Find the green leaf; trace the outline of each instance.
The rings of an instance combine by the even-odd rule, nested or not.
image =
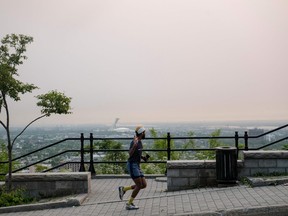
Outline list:
[[[70,104],[71,102],[71,98],[64,95],[66,94],[59,92],[58,92],[55,90],[49,92],[48,93],[36,96],[36,97],[39,101],[36,105],[42,107],[41,113],[44,114],[48,115],[48,116],[52,114],[69,114],[71,113],[70,109],[71,110]]]

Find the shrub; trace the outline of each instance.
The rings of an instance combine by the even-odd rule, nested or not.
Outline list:
[[[2,186],[4,187],[0,188],[0,207],[5,207],[18,205],[30,203],[34,201],[34,199],[25,195],[25,190],[20,188],[11,190],[10,192],[6,190],[6,187]]]

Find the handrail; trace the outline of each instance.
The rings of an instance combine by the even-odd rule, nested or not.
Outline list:
[[[43,150],[49,148],[53,146],[61,143],[64,142],[71,140],[80,140],[80,138],[67,138],[62,140],[61,140],[57,142],[51,144],[38,149],[26,154],[20,156],[13,159],[11,160],[14,161],[15,161],[19,159],[30,155]],[[8,164],[8,161],[7,162]]]
[[[70,163],[76,163],[81,164],[80,171],[85,171],[84,164],[90,164],[90,168],[95,163],[126,163],[123,161],[93,161],[93,152],[121,152],[128,151],[128,149],[93,149],[92,145],[93,141],[106,140],[130,140],[134,138],[130,137],[111,137],[107,138],[101,137],[93,137],[93,134],[91,133],[89,138],[84,137],[83,132],[79,138],[67,138],[56,142],[15,158],[11,161],[16,161],[22,158],[41,151],[64,142],[69,141],[81,141],[81,148],[76,150],[66,150],[33,163],[17,169],[13,171],[13,173],[27,168],[34,165],[53,158],[70,152],[79,152],[81,156],[81,162],[66,162],[44,171],[43,172],[49,171]],[[260,135],[254,136],[249,136],[246,130],[244,136],[238,136],[238,132],[235,132],[235,136],[220,136],[216,137],[210,136],[204,136],[196,137],[198,136],[178,137],[171,137],[169,132],[166,137],[146,137],[147,140],[167,140],[167,149],[143,149],[143,151],[154,152],[167,152],[167,160],[170,160],[170,153],[174,151],[213,151],[217,149],[204,148],[190,149],[177,148],[171,149],[170,146],[170,140],[182,140],[187,139],[191,140],[208,139],[235,139],[235,147],[237,148],[237,152],[241,150],[259,150],[268,147],[285,140],[288,139],[288,136],[268,144],[262,146],[257,148],[249,148],[248,143],[248,139],[256,139],[272,133],[282,129],[288,127],[288,124],[282,126],[264,133]],[[238,139],[244,139],[245,143],[245,149],[240,149],[238,145]],[[85,152],[90,152],[90,162],[84,162],[84,156]],[[90,149],[84,149],[84,141],[90,141]],[[166,163],[166,161],[150,161],[150,163]],[[0,161],[0,164],[8,163],[8,161]],[[6,174],[0,173],[1,176]]]
[[[282,126],[267,132],[260,135],[254,136],[249,136],[249,138],[258,138],[266,135],[274,132],[282,129],[286,127],[288,127],[288,124]]]
[[[33,163],[17,169],[18,170],[14,170],[13,173],[20,171],[29,167],[45,161],[58,156],[69,152],[80,152],[80,150],[68,150],[61,152],[49,157],[38,161]]]
[[[267,144],[258,148],[252,148],[249,150],[259,150],[270,146],[278,143],[287,139],[288,139],[288,135],[287,137],[280,139],[269,144]]]

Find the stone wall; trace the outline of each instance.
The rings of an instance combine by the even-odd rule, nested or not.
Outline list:
[[[21,188],[26,189],[26,193],[30,196],[38,198],[42,198],[62,196],[74,194],[89,193],[91,190],[91,176],[90,172],[75,172],[71,173],[18,173],[12,174],[12,188]],[[6,183],[7,181],[7,175],[6,177]]]
[[[185,189],[208,185],[216,185],[216,168],[215,161],[205,160],[179,160],[177,161],[167,161],[167,187],[168,191],[182,190]]]
[[[167,187],[168,191],[172,191],[188,189],[192,188],[210,186],[214,186],[218,184],[216,174],[216,160],[184,160],[180,161],[167,161]],[[237,162],[238,180],[242,177],[252,176],[258,173],[264,174],[275,173],[273,172],[282,173],[288,173],[288,151],[244,151],[243,153],[244,157],[243,161],[239,160]]]
[[[264,174],[279,173],[288,173],[288,151],[264,151],[260,150],[262,151],[245,151],[243,152],[244,158],[243,163],[244,161],[244,169],[239,172],[239,176],[252,176],[258,173]]]

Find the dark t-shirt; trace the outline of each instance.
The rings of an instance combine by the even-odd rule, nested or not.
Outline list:
[[[140,163],[141,159],[143,146],[141,141],[138,141],[137,145],[139,146],[135,149],[135,150],[132,156],[129,157],[128,161],[131,162],[135,162]],[[130,144],[130,146],[129,150],[131,149],[134,143],[134,139]]]

